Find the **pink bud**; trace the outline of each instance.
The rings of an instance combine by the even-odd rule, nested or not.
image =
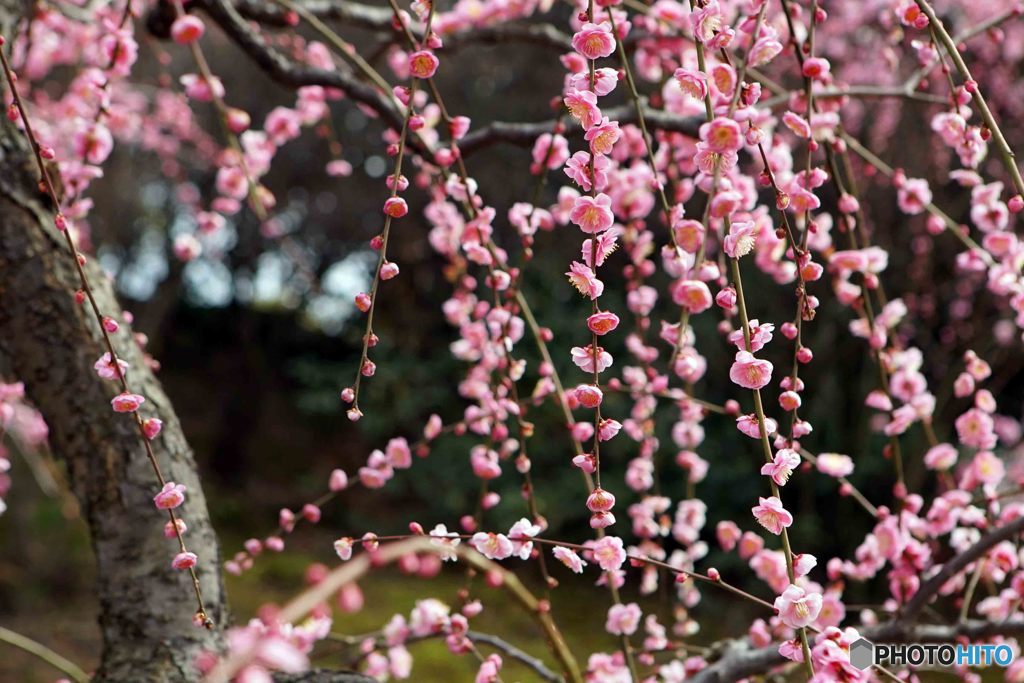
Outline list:
[[[813,353],[810,348],[806,347],[802,347],[796,352],[796,357],[799,362],[803,364],[809,363],[813,358]]]
[[[1024,210],[1024,198],[1019,194],[1014,196],[1009,199],[1008,204],[1009,210],[1013,213],[1018,213]]]
[[[228,128],[235,134],[240,134],[248,129],[251,124],[251,119],[249,114],[243,110],[236,108],[229,108],[226,115]]]
[[[205,31],[205,26],[201,19],[192,15],[186,15],[180,17],[173,22],[171,29],[171,37],[177,43],[183,45],[192,43],[200,39],[203,35]]]
[[[399,267],[396,263],[388,262],[381,266],[380,273],[381,279],[386,281],[395,278],[399,273]]]
[[[358,407],[354,407],[349,409],[346,414],[349,420],[353,422],[360,420],[363,415],[362,411]]]
[[[346,473],[340,469],[334,469],[331,473],[329,479],[329,491],[336,492],[344,490],[348,485],[348,478]]]
[[[172,567],[177,570],[185,570],[190,569],[196,566],[198,558],[194,553],[188,552],[181,552],[176,555],[172,561]]]
[[[343,402],[348,403],[352,403],[355,397],[355,393],[353,387],[347,387],[340,392],[340,397]]]
[[[718,306],[723,309],[728,310],[735,306],[737,299],[737,294],[734,288],[730,286],[725,288],[724,288],[717,293],[715,300]]]
[[[615,496],[597,486],[588,497],[586,504],[589,510],[594,513],[611,511],[615,504]]]
[[[340,610],[347,613],[352,613],[359,612],[365,603],[365,599],[361,590],[356,583],[349,583],[342,587],[337,596],[337,604]]]
[[[356,307],[362,312],[366,312],[371,308],[372,300],[368,293],[362,292],[357,294],[354,299]]]
[[[409,185],[408,178],[404,175],[399,175],[397,183],[396,184],[394,173],[387,176],[385,183],[388,189],[394,190],[396,186],[399,192],[403,191],[407,189]]]
[[[321,518],[321,511],[319,507],[310,503],[308,503],[303,506],[301,513],[303,518],[310,523],[315,524],[319,522]]]
[[[165,524],[164,531],[164,536],[167,538],[176,538],[180,534],[185,534],[187,530],[187,526],[183,520],[177,517],[174,522],[169,521]]]
[[[148,418],[142,421],[142,429],[147,439],[152,440],[156,438],[160,433],[162,429],[162,421],[158,418]]]
[[[786,391],[779,395],[779,405],[785,410],[790,411],[795,410],[801,406],[801,400],[800,395],[793,391]]]
[[[405,200],[400,197],[391,197],[386,200],[383,210],[385,214],[394,218],[400,218],[404,216],[408,213],[408,206]]]
[[[102,320],[102,324],[104,329],[109,333],[114,333],[118,331],[119,327],[118,323],[113,319],[109,317],[104,316]]]
[[[160,491],[160,493],[153,497],[153,502],[157,507],[158,510],[172,510],[178,507],[185,502],[185,488],[184,484],[168,481]]]
[[[59,231],[65,231],[68,225],[65,216],[61,213],[57,213],[54,218],[54,222],[56,227]]]
[[[374,362],[368,359],[365,359],[360,369],[361,374],[366,377],[371,377],[375,374],[376,366]]]

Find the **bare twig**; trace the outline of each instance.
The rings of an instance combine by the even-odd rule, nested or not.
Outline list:
[[[90,678],[86,672],[69,660],[42,644],[28,637],[0,626],[0,641],[8,644],[31,654],[67,675],[77,683],[87,683]]]

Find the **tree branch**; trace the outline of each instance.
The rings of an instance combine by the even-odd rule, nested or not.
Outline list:
[[[521,146],[532,146],[539,135],[551,132],[557,123],[554,119],[537,122],[505,122],[497,121],[470,132],[461,140],[459,146],[465,156],[498,143],[505,143]],[[696,137],[703,119],[699,117],[683,117],[661,110],[646,108],[644,114],[648,124],[654,129],[683,133],[689,136]],[[638,119],[636,110],[630,106],[621,106],[604,111],[606,116],[623,124],[630,123],[637,123]],[[565,125],[568,132],[579,130],[579,124],[573,120],[567,120]]]
[[[538,658],[532,656],[497,636],[470,630],[466,632],[466,637],[475,643],[484,643],[501,652],[511,658],[517,660],[531,669],[544,680],[554,683],[560,683],[564,679],[551,670]]]
[[[294,63],[269,46],[227,0],[199,0],[206,12],[243,51],[276,82],[287,87],[322,86],[341,90],[354,100],[377,112],[387,124],[399,131],[403,124],[403,116],[390,100],[390,96],[344,72],[318,69]],[[423,153],[427,151],[419,144],[417,151]]]
[[[859,630],[861,636],[873,642],[953,642],[959,638],[980,639],[997,635],[1012,636],[1024,635],[1024,620],[997,622],[975,620],[965,621],[952,625],[921,625],[912,623],[927,603],[945,583],[994,546],[1024,531],[1024,518],[1018,518],[985,535],[975,544],[943,565],[940,570],[921,586],[899,617],[880,625]],[[719,646],[723,653],[719,660],[693,677],[693,683],[725,683],[758,674],[788,661],[779,654],[777,644],[754,650],[746,640],[733,640]]]
[[[1001,542],[1011,538],[1024,530],[1024,517],[1014,520],[995,530],[985,535],[974,545],[942,566],[940,570],[923,584],[908,602],[903,612],[903,619],[910,620],[916,617],[927,603],[941,588],[948,581],[974,561],[982,556],[991,548]]]

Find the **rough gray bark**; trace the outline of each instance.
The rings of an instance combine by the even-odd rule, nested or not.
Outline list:
[[[145,364],[127,326],[114,335],[117,352],[132,365],[128,376],[133,389],[147,397],[144,415],[162,418],[165,430],[153,445],[166,478],[188,486],[188,500],[181,511],[188,525],[187,542],[200,559],[198,572],[209,615],[219,628],[210,633],[191,624],[196,605],[188,574],[169,567],[177,545],[162,535],[167,516],[155,508],[151,500],[158,487],[133,420],[113,412],[109,402],[117,392],[114,383],[100,379],[91,366],[103,352],[95,319],[73,300],[78,283],[66,244],[53,227],[52,214],[44,207],[25,137],[3,118],[0,128],[0,351],[48,423],[53,451],[66,461],[72,485],[90,529],[97,562],[103,656],[96,681],[196,681],[193,661],[200,650],[218,648],[225,617],[217,544],[192,455],[167,396]],[[116,319],[122,311],[101,269],[90,263],[87,268],[101,310]],[[0,0],[0,30],[8,36],[23,4],[17,0]]]
[[[133,419],[112,411],[110,402],[119,388],[97,376],[92,366],[104,351],[97,323],[87,307],[77,305],[73,297],[80,284],[64,238],[53,228],[53,216],[38,189],[39,178],[25,136],[0,116],[0,353],[50,427],[50,445],[67,464],[71,484],[89,526],[96,559],[103,649],[100,667],[93,680],[98,683],[190,683],[201,678],[193,663],[202,651],[221,650],[228,618],[220,570],[219,550],[192,454],[173,409],[158,380],[148,368],[127,324],[113,336],[117,354],[132,366],[127,375],[132,390],[147,397],[142,414],[163,419],[163,431],[152,446],[166,480],[187,485],[187,501],[179,511],[188,526],[186,543],[200,557],[197,569],[207,613],[215,625],[210,631],[192,624],[196,603],[188,572],[175,571],[169,566],[178,546],[162,534],[168,516],[154,507],[152,499],[159,487]],[[101,312],[121,321],[122,310],[102,269],[90,262],[85,267]],[[366,683],[372,680],[354,673],[316,671],[277,679],[291,682]],[[30,0],[0,0],[0,35],[11,36],[18,17],[29,10]]]

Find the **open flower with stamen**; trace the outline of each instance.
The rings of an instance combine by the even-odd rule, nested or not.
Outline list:
[[[752,512],[756,520],[767,530],[776,535],[781,534],[783,529],[791,526],[793,519],[792,514],[787,511],[779,498],[773,496],[768,498],[759,497],[759,505],[753,507]]]
[[[602,281],[597,278],[593,270],[585,264],[578,262],[572,262],[570,269],[566,274],[571,284],[582,294],[592,299],[598,298],[604,292],[604,285]]]
[[[774,606],[784,624],[792,628],[804,628],[810,625],[817,619],[822,607],[822,596],[818,593],[808,593],[804,588],[791,584],[785,590],[774,602]]]
[[[769,361],[755,358],[749,351],[740,351],[735,355],[735,360],[730,370],[730,379],[736,384],[745,388],[755,390],[763,388],[771,381],[773,366]]]
[[[780,449],[776,453],[772,462],[762,466],[761,470],[761,474],[770,477],[778,486],[784,486],[788,481],[792,473],[799,465],[801,461],[800,457],[793,449]]]

